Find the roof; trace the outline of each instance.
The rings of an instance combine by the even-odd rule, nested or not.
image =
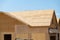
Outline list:
[[[57,23],[59,23],[59,18],[57,18]]]
[[[28,11],[18,12],[8,12],[4,14],[6,14],[17,19],[22,21],[27,24],[31,26],[49,26],[51,23],[52,18],[54,10],[36,10],[32,11]]]

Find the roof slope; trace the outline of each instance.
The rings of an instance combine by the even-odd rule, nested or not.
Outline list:
[[[54,10],[37,10],[33,11],[29,11],[17,12],[9,12],[5,14],[9,14],[7,15],[11,16],[17,19],[22,21],[27,24],[31,26],[49,26],[51,22],[53,15]]]
[[[57,18],[57,23],[59,23],[59,18]]]

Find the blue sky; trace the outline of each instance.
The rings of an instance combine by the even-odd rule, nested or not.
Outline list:
[[[52,9],[56,11],[57,18],[58,17],[60,17],[60,0],[0,0],[0,11],[8,11],[9,12],[14,11],[18,11],[31,10],[47,10]]]

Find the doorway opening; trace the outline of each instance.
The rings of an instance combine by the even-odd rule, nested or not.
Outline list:
[[[11,34],[4,34],[4,40],[11,40],[12,39]]]
[[[50,33],[50,40],[59,40],[58,33]]]
[[[56,40],[56,36],[50,36],[50,40]]]

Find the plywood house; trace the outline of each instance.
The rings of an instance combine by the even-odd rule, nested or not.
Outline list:
[[[55,13],[55,11],[53,10],[36,10],[34,11],[30,11],[16,12],[0,12],[0,40],[58,40],[58,28],[57,19]]]
[[[59,33],[58,36],[59,40],[60,40],[60,19],[58,18],[57,17],[58,29]]]

